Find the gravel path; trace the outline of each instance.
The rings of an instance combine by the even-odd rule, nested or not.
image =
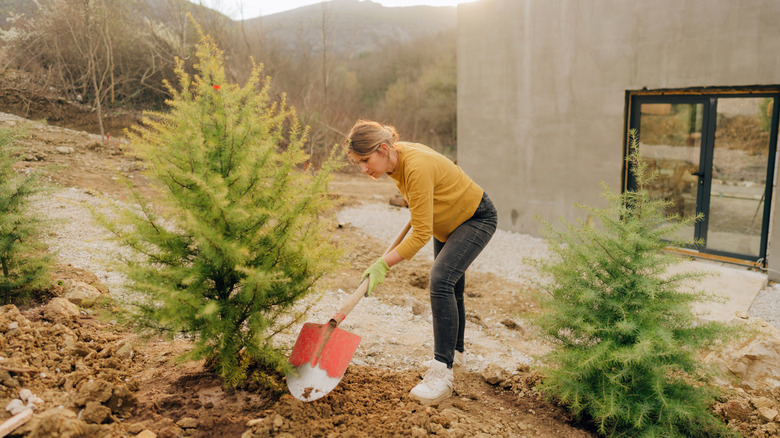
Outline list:
[[[493,273],[510,280],[534,283],[538,278],[538,274],[523,260],[547,257],[550,253],[545,239],[536,238],[528,235],[498,230],[486,248],[475,261],[471,268],[480,271]],[[409,211],[378,203],[367,203],[362,205],[343,209],[338,216],[338,221],[350,223],[366,234],[390,242],[409,219]],[[759,317],[780,328],[780,284],[771,284],[760,291],[747,313],[753,317]],[[426,247],[418,253],[425,257],[432,258],[432,249]],[[742,269],[737,266],[732,269]]]
[[[520,281],[533,284],[539,278],[538,274],[528,263],[528,259],[539,259],[549,256],[549,250],[545,239],[537,238],[528,235],[499,230],[495,234],[487,246],[472,264],[471,269],[481,272],[493,273],[511,281]],[[349,223],[357,228],[363,233],[389,243],[410,219],[408,210],[390,206],[386,203],[367,203],[358,206],[345,208],[340,211],[337,217],[339,222]],[[430,242],[416,255],[431,260],[433,252],[432,243]]]
[[[780,284],[773,283],[759,292],[752,304],[748,313],[752,317],[758,317],[763,319],[774,325],[775,327],[780,328]]]
[[[133,299],[125,285],[125,276],[115,269],[117,256],[121,254],[128,255],[128,251],[115,243],[110,232],[95,222],[92,209],[106,215],[111,215],[115,207],[122,203],[106,197],[96,196],[88,190],[75,188],[59,188],[47,193],[39,194],[33,201],[33,208],[45,218],[50,221],[49,230],[46,234],[46,243],[59,263],[69,264],[92,272],[110,289],[111,295],[121,303]]]

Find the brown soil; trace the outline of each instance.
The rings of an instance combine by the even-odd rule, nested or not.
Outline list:
[[[242,389],[227,389],[203,362],[174,363],[174,359],[189,348],[188,341],[141,340],[112,320],[112,305],[64,320],[50,321],[41,304],[19,310],[13,306],[0,307],[0,350],[7,359],[0,362],[0,406],[5,407],[25,387],[45,401],[36,408],[36,418],[9,436],[40,437],[111,437],[134,436],[148,429],[159,437],[352,437],[415,436],[596,437],[590,426],[573,422],[565,409],[543,400],[533,389],[540,376],[523,366],[499,383],[490,385],[480,373],[458,372],[454,397],[433,406],[424,406],[408,398],[408,391],[420,380],[418,371],[351,365],[340,384],[326,397],[306,404],[287,394],[281,381],[275,389],[254,384]],[[83,133],[37,124],[31,126],[19,168],[42,168],[59,184],[89,189],[108,196],[125,197],[128,191],[118,182],[121,175],[145,186],[139,163],[126,155],[120,141],[105,142]],[[521,317],[534,309],[532,298],[517,300],[517,291],[529,288],[488,274],[471,274],[468,290],[492,292],[469,295],[470,322],[477,323],[487,315],[507,319],[506,327],[514,325],[509,318]],[[348,249],[344,267],[328,280],[349,291],[363,266],[375,258],[378,249],[385,245],[344,226],[336,234],[339,244]],[[777,401],[780,394],[750,394],[742,392],[727,396],[714,409],[748,437],[776,436],[766,422],[759,418],[751,397],[765,396]],[[392,304],[412,297],[422,303],[427,303],[427,273],[430,266],[421,261],[402,265],[389,276],[380,300]],[[378,191],[356,175],[342,174],[336,176],[332,191],[349,203],[376,196]],[[62,264],[53,275],[56,280],[72,278],[106,289],[92,273]],[[4,126],[20,123],[13,117],[0,118]],[[389,199],[394,193],[388,188],[377,195]],[[72,147],[74,151],[56,152],[60,146]],[[11,415],[0,411],[0,423]],[[516,327],[518,339],[524,337],[522,330]],[[59,294],[56,286],[50,295]]]

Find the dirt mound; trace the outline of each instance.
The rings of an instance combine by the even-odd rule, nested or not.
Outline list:
[[[492,436],[593,436],[570,425],[564,410],[543,401],[536,394],[513,391],[512,383],[490,385],[479,373],[458,374],[455,396],[433,407],[426,407],[408,397],[408,392],[420,379],[416,371],[396,371],[366,366],[350,366],[340,385],[330,394],[317,402],[304,403],[282,393],[284,384],[280,377],[276,391],[256,384],[244,389],[225,389],[222,381],[200,361],[177,365],[171,360],[188,348],[188,342],[155,340],[145,343],[109,321],[105,322],[83,310],[69,316],[47,314],[47,304],[21,311],[11,304],[0,308],[0,406],[8,406],[25,388],[42,400],[35,407],[36,417],[10,436],[39,437],[108,437],[131,436],[148,429],[159,437],[195,436],[254,437],[290,434],[294,436],[326,436],[334,432],[354,436],[423,436],[429,433],[455,437],[485,434]],[[90,280],[91,276],[80,269],[69,273],[64,265],[57,270],[61,275]]]
[[[21,395],[24,389],[31,391],[40,400],[35,406],[35,411],[43,413],[15,432],[19,435],[40,436],[120,436],[115,425],[102,426],[101,423],[113,423],[131,416],[136,403],[134,393],[138,388],[138,383],[133,377],[133,349],[127,347],[128,336],[113,334],[108,327],[89,316],[78,313],[74,316],[51,318],[43,306],[20,312],[14,305],[0,306],[0,352],[0,405],[7,406]],[[82,419],[76,418],[75,412],[86,412]],[[84,420],[93,419],[91,426]]]
[[[287,394],[273,400],[257,396],[263,392],[247,393],[243,391],[218,396],[218,401],[233,400],[236,408],[231,416],[236,420],[253,415],[248,421],[244,420],[238,429],[223,425],[220,430],[240,432],[246,423],[250,428],[240,436],[247,438],[279,436],[310,437],[329,436],[380,437],[437,435],[454,437],[477,436],[511,437],[523,435],[549,437],[590,437],[590,433],[571,427],[563,409],[553,406],[537,397],[520,397],[510,390],[488,384],[480,375],[469,373],[459,376],[455,396],[435,406],[425,406],[409,398],[408,392],[419,380],[417,373],[411,371],[399,372],[362,366],[351,366],[337,388],[324,398],[310,403],[302,402]],[[198,382],[190,380],[189,395],[184,388],[171,396],[180,407],[189,406],[194,407],[203,403],[203,393],[215,394],[221,392],[205,374]],[[213,421],[207,415],[205,422],[201,419],[197,428],[187,432],[191,436],[211,436],[208,429]],[[196,411],[178,413],[181,417],[199,418]],[[266,409],[260,409],[263,402],[269,403]]]

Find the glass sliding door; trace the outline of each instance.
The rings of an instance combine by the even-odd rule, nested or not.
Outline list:
[[[682,240],[699,242],[695,249],[705,253],[712,253],[759,262],[765,257],[771,205],[765,201],[771,199],[774,177],[778,117],[777,104],[780,94],[766,94],[660,95],[631,97],[630,127],[639,130],[639,147],[641,156],[658,175],[650,190],[652,196],[670,201],[669,213],[676,213],[685,218],[702,213],[705,219],[683,230],[678,237]]]
[[[700,165],[703,103],[643,103],[638,106],[641,115],[639,127],[639,148],[643,159],[648,165],[650,170],[658,174],[648,189],[652,197],[665,200],[670,202],[667,214],[676,214],[685,218],[697,215],[698,174]],[[692,241],[695,235],[695,223],[681,230],[677,238],[683,241]]]
[[[767,185],[767,166],[769,161],[770,135],[768,127],[767,107],[769,99],[760,97],[717,98],[716,120],[712,161],[712,180],[710,191],[707,239],[707,248],[727,252],[756,255],[760,254],[763,223],[763,210]]]

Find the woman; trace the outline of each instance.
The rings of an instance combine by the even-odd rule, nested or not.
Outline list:
[[[412,232],[392,251],[380,258],[364,272],[363,277],[369,276],[369,294],[382,282],[391,267],[403,260],[410,260],[433,236],[434,240],[434,262],[430,276],[430,296],[433,320],[434,344],[434,359],[420,384],[411,390],[410,396],[425,403],[436,403],[451,396],[453,385],[452,365],[463,361],[465,320],[464,299],[465,271],[490,240],[496,229],[497,213],[487,194],[449,159],[422,144],[399,142],[395,128],[372,121],[360,120],[354,125],[345,143],[349,159],[360,167],[361,172],[376,180],[386,173],[392,178],[409,206],[411,217]]]

